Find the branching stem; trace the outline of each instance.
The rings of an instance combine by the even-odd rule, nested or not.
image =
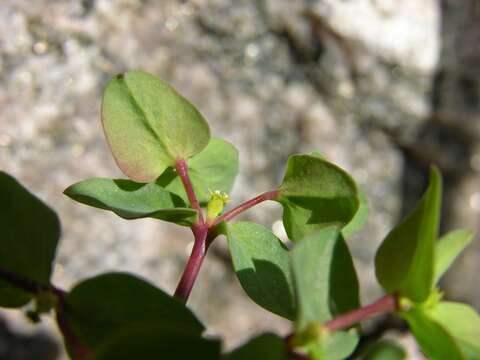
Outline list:
[[[230,220],[241,213],[258,204],[265,201],[269,200],[273,200],[277,198],[279,194],[279,190],[273,190],[264,193],[237,206],[224,214],[220,216],[213,222],[212,227],[216,226],[223,221],[227,221]]]
[[[331,320],[325,324],[326,328],[331,331],[336,331],[348,328],[360,322],[382,313],[393,312],[399,309],[397,294],[388,294],[375,302],[364,307],[342,314]]]
[[[192,185],[188,172],[188,165],[184,159],[178,159],[176,162],[176,170],[181,180],[188,198],[192,207],[198,212],[198,220],[199,224],[204,225],[204,220],[202,210],[199,203]]]
[[[208,228],[205,224],[192,228],[195,238],[194,245],[186,266],[176,290],[174,296],[184,303],[186,303],[190,294],[196,279],[198,275],[202,264],[205,257],[207,248],[206,244],[206,240],[208,233]]]

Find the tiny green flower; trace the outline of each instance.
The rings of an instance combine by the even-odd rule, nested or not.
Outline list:
[[[224,205],[230,200],[229,195],[225,193],[217,190],[212,192],[211,191],[211,196],[209,201],[207,205],[207,219],[208,221],[212,221],[223,211]]]

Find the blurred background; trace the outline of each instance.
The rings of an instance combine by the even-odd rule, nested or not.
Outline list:
[[[361,280],[363,301],[372,301],[382,293],[374,281],[373,259],[377,246],[391,227],[409,210],[425,188],[429,164],[436,163],[445,175],[442,232],[459,227],[480,229],[480,1],[476,0],[234,0],[0,0],[0,169],[10,173],[59,212],[64,229],[54,274],[55,284],[67,288],[80,279],[109,270],[135,271],[169,292],[173,292],[184,265],[191,232],[148,219],[128,222],[108,213],[78,204],[61,194],[68,185],[91,176],[124,177],[116,167],[105,142],[98,115],[103,86],[113,74],[131,69],[145,69],[168,81],[195,104],[209,121],[214,135],[230,140],[240,151],[241,170],[232,194],[234,204],[278,185],[288,154],[317,150],[352,173],[367,193],[371,210],[366,228],[349,241]],[[224,240],[219,239],[207,258],[189,304],[211,328],[211,333],[223,336],[227,349],[268,328],[287,334],[290,324],[254,305],[242,291],[232,271]],[[64,358],[53,322],[46,318],[40,328],[29,325],[21,312],[0,310],[0,359],[25,359],[48,360]],[[480,242],[477,238],[444,279],[445,297],[469,302],[480,309]],[[422,359],[402,325],[385,316],[366,326],[367,339],[392,335],[408,347],[411,359]],[[275,204],[264,204],[244,216],[272,228],[281,235],[280,208]]]

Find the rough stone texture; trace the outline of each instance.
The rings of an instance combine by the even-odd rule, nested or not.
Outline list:
[[[372,208],[366,229],[350,240],[363,285],[362,294],[367,302],[381,293],[374,282],[372,259],[377,245],[398,218],[410,208],[424,186],[426,164],[436,161],[447,174],[447,214],[451,214],[446,229],[461,224],[478,228],[480,155],[478,147],[479,120],[479,13],[475,0],[456,2],[421,1],[363,0],[354,1],[272,0],[255,1],[199,0],[183,1],[115,0],[2,0],[0,8],[0,168],[11,173],[60,212],[63,225],[63,238],[53,279],[65,288],[81,278],[111,269],[140,272],[168,291],[173,291],[183,266],[189,233],[169,225],[146,220],[127,222],[107,213],[75,204],[60,193],[70,183],[92,176],[121,177],[104,142],[99,119],[99,104],[103,86],[112,74],[137,67],[160,75],[196,104],[209,121],[214,134],[232,141],[241,151],[241,172],[231,197],[240,202],[279,183],[288,154],[316,149],[351,172],[366,191]],[[222,239],[210,254],[191,299],[191,305],[217,334],[224,336],[229,347],[266,328],[288,332],[288,324],[258,308],[246,298],[230,270]],[[478,270],[479,242],[452,275],[453,282],[446,284],[450,296],[464,298],[480,307],[480,298],[473,274],[469,284],[456,279]],[[246,216],[269,226],[280,217],[280,208],[274,204],[265,204]]]

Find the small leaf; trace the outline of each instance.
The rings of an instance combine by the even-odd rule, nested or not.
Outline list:
[[[427,190],[413,211],[398,225],[389,233],[377,252],[375,262],[377,279],[387,293],[398,291],[404,296],[416,302],[421,302],[427,299],[433,287],[434,275],[434,257],[435,243],[437,238],[440,215],[441,197],[441,176],[436,168],[432,168],[430,175],[430,183]]]
[[[60,225],[59,220],[55,212],[27,190],[12,177],[4,172],[0,171],[0,229],[1,233],[0,244],[0,268],[42,285],[49,285],[53,262],[60,234]],[[23,306],[31,300],[32,295],[21,290],[0,279],[0,306],[13,308]]]
[[[234,146],[224,140],[216,138],[212,138],[206,148],[201,152],[188,160],[189,176],[198,199],[200,203],[205,204],[209,201],[211,191],[218,191],[226,193],[230,192],[236,176],[238,172],[238,152]],[[156,181],[168,190],[180,196],[188,203],[188,199],[180,179],[172,168],[170,168]]]
[[[465,358],[469,360],[480,360],[480,316],[473,308],[466,304],[451,302],[441,302],[429,311],[429,315],[447,330],[455,338],[458,345],[465,355]]]
[[[289,158],[283,181],[280,187],[279,196],[276,200],[282,204],[284,210],[283,219],[287,234],[292,241],[297,241],[322,227],[333,225],[345,226],[352,219],[359,206],[357,188],[352,178],[344,171],[338,167],[316,156],[308,155],[294,155]]]
[[[225,360],[250,360],[254,359],[269,360],[288,360],[289,358],[287,354],[284,340],[277,335],[270,333],[266,333],[249,340],[246,344],[245,344],[226,355]]]
[[[178,360],[220,360],[220,342],[216,340],[206,339],[200,337],[184,331],[181,326],[173,324],[168,327],[156,325],[138,326],[128,327],[117,332],[109,338],[96,350],[94,355],[90,360],[130,360],[134,359],[149,360],[167,359]]]
[[[203,150],[210,140],[210,132],[207,122],[192,104],[178,93],[169,85],[151,74],[139,71],[133,71],[114,77],[108,84],[104,93],[102,107],[102,121],[106,137],[116,161],[121,170],[131,179],[140,182],[152,182],[170,166],[174,167],[177,159],[187,159]]]
[[[402,315],[408,323],[412,333],[423,352],[432,360],[463,360],[465,359],[454,339],[444,326],[441,325],[429,316],[421,308],[412,308],[411,310],[402,314]]]
[[[346,238],[350,237],[354,233],[360,230],[364,225],[367,219],[368,213],[369,212],[368,205],[368,201],[366,196],[363,191],[359,190],[359,207],[357,211],[352,219],[342,230],[342,235]]]
[[[435,278],[434,283],[437,283],[452,264],[458,256],[471,241],[475,233],[471,230],[465,229],[459,229],[451,232],[442,237],[436,244],[436,248],[435,271],[434,270]]]
[[[66,295],[65,317],[82,344],[86,345],[89,349],[94,349],[117,331],[126,328],[151,324],[168,328],[179,328],[188,333],[199,336],[204,328],[191,311],[178,301],[152,285],[134,276],[124,273],[107,273],[86,280],[78,284]]]
[[[334,316],[355,308],[359,307],[359,290],[357,278],[351,255],[340,232],[337,227],[329,227],[320,230],[299,242],[291,252],[292,265],[297,307],[297,319],[296,326],[300,331],[312,323],[324,323]]]
[[[347,331],[340,331],[326,334],[324,339],[307,347],[307,352],[310,356],[312,360],[342,360],[348,358],[353,353],[357,346],[359,341],[359,337],[357,331],[353,330]]]
[[[365,353],[361,358],[363,360],[407,360],[407,355],[405,351],[402,347],[395,343],[391,341],[387,340],[382,340],[368,347]]]
[[[238,222],[228,225],[227,235],[230,253],[235,271],[242,286],[251,299],[259,305],[272,312],[288,319],[293,319],[295,314],[293,299],[293,288],[290,271],[290,263],[288,251],[284,244],[270,231],[262,226],[251,222]]]
[[[164,189],[159,185],[155,183],[143,184],[124,179],[118,179],[114,180],[110,179],[92,178],[72,185],[64,191],[66,195],[81,203],[98,208],[112,211],[122,218],[129,219],[134,219],[150,217],[188,226],[195,222],[197,211],[187,207],[181,198]]]

